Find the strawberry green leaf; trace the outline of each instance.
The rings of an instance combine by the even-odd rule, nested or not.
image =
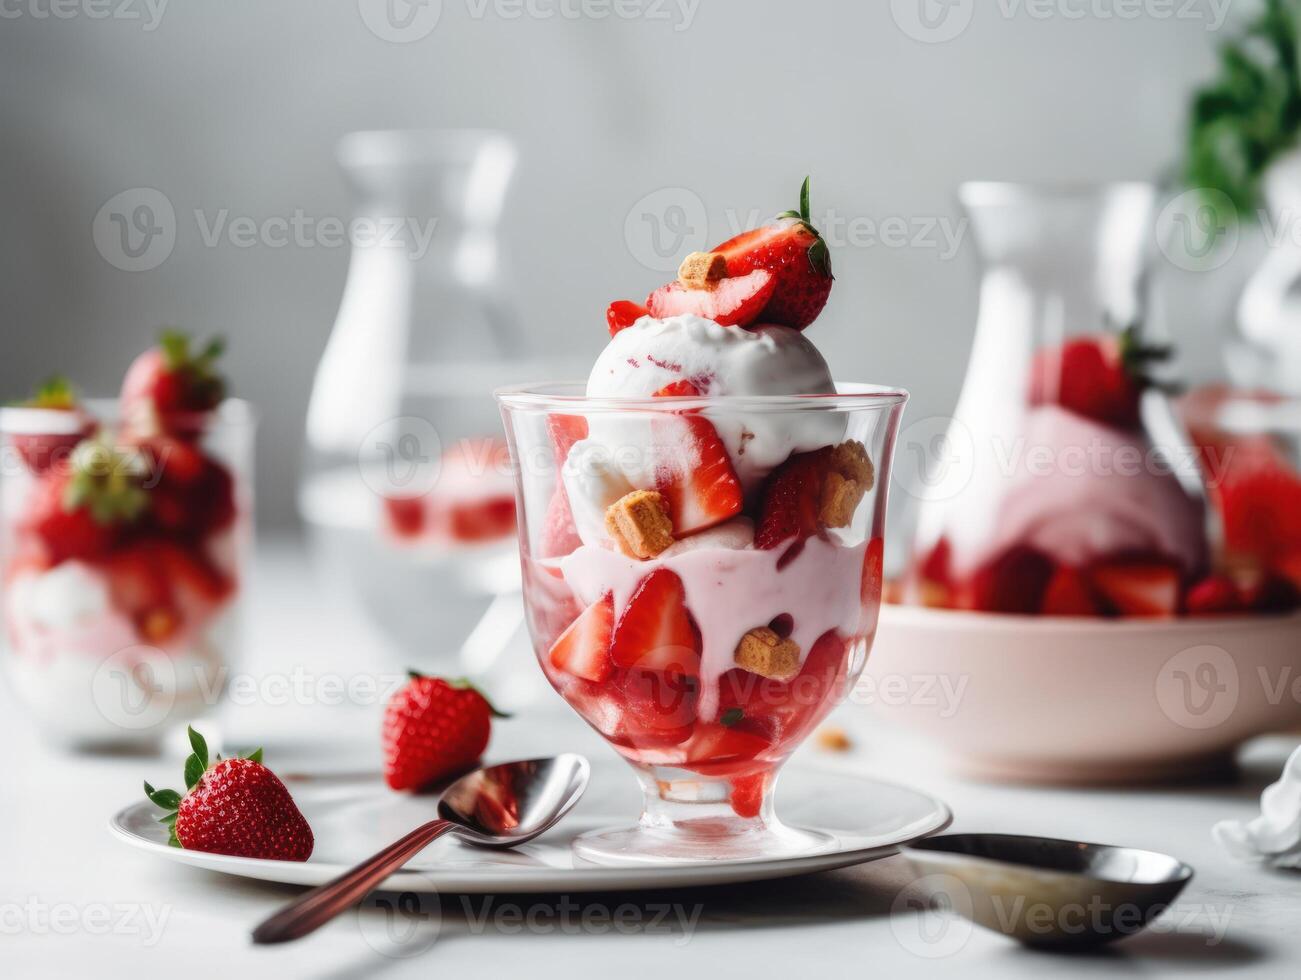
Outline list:
[[[251,761],[261,764],[263,760],[263,750],[260,746],[259,748],[248,754],[245,758]]]
[[[208,747],[206,741],[201,734],[196,731],[191,727],[187,727],[187,732],[192,749],[197,757],[202,769],[206,769],[208,765],[209,757]]]
[[[737,706],[724,712],[720,718],[720,723],[726,727],[732,727],[741,721],[744,716],[743,710]]]
[[[811,180],[809,176],[806,176],[801,189],[800,198],[800,216],[807,225],[810,221],[810,186]]]
[[[204,772],[206,767],[202,764],[198,756],[192,754],[186,760],[184,768],[184,776],[187,790],[192,789],[198,783]]]
[[[156,790],[146,782],[144,786],[147,797],[157,806],[165,810],[176,810],[182,800],[180,794],[173,790]]]

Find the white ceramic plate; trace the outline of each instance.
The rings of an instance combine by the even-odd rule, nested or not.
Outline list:
[[[619,762],[594,763],[591,784],[581,804],[559,827],[537,840],[512,851],[488,851],[443,837],[385,883],[387,889],[420,892],[494,893],[630,889],[721,884],[770,879],[854,865],[894,854],[898,846],[942,831],[952,819],[948,806],[933,797],[904,787],[852,775],[795,767],[784,770],[777,790],[780,817],[792,826],[821,830],[832,837],[832,844],[818,853],[783,859],[640,867],[597,867],[576,862],[569,847],[574,836],[591,829],[631,825],[638,810],[638,795],[631,772]],[[110,819],[110,831],[121,840],[163,859],[244,877],[300,885],[320,885],[437,814],[435,796],[414,797],[389,791],[378,777],[290,777],[288,786],[313,829],[317,842],[311,859],[305,863],[240,858],[168,847],[157,808],[142,798]]]

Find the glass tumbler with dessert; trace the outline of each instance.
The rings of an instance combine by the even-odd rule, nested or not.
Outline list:
[[[600,863],[719,860],[798,854],[820,846],[820,835],[783,826],[773,814],[773,788],[780,765],[854,684],[872,644],[880,604],[885,505],[893,441],[907,393],[866,385],[837,385],[805,332],[825,304],[832,282],[825,243],[808,221],[807,186],[802,208],[714,249],[686,257],[676,281],[651,294],[646,305],[620,301],[609,308],[610,341],[585,382],[509,388],[498,392],[519,480],[521,554],[528,625],[542,670],[559,694],[634,767],[644,791],[644,811],[637,827],[583,835],[574,846],[581,857]]]
[[[217,369],[218,343],[193,351],[185,335],[170,332],[130,365],[119,400],[79,400],[66,381],[48,382],[29,400],[0,409],[0,566],[2,570],[5,662],[10,685],[41,729],[54,740],[77,748],[153,744],[169,727],[185,723],[216,705],[234,648],[251,532],[251,460],[254,423],[248,405],[225,397],[225,383]]]

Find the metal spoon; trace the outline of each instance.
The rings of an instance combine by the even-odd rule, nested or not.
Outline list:
[[[342,875],[302,895],[256,927],[251,936],[256,944],[269,944],[294,940],[309,934],[363,898],[436,838],[451,833],[471,844],[489,848],[508,848],[523,844],[550,829],[575,806],[583,794],[590,778],[590,765],[584,757],[567,753],[556,757],[514,762],[478,770],[460,778],[444,791],[438,805],[439,819],[430,821]]]
[[[942,904],[975,923],[1037,948],[1078,949],[1105,944],[1138,933],[1168,906],[1192,878],[1194,869],[1170,856],[1152,851],[1038,837],[990,834],[957,834],[934,837],[901,848],[932,899],[942,899]]]

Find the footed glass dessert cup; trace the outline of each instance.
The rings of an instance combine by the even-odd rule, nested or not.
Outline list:
[[[251,480],[256,419],[248,403],[230,398],[208,413],[171,417],[168,433],[130,429],[117,401],[98,398],[68,410],[22,407],[0,408],[0,596],[3,600],[3,660],[11,687],[45,737],[74,750],[150,749],[170,731],[216,708],[233,661],[239,656],[239,624],[253,534]]]
[[[875,634],[881,596],[884,520],[892,452],[907,393],[868,385],[841,385],[830,395],[619,398],[587,398],[582,384],[557,384],[498,390],[518,483],[519,533],[527,620],[538,660],[551,685],[634,769],[645,795],[641,819],[634,827],[583,834],[574,845],[579,858],[603,864],[759,859],[813,852],[829,843],[822,834],[783,826],[773,812],[773,792],[778,771],[789,755],[851,689],[864,665]],[[744,482],[714,479],[727,462],[721,446],[738,440],[754,450],[744,461]]]

